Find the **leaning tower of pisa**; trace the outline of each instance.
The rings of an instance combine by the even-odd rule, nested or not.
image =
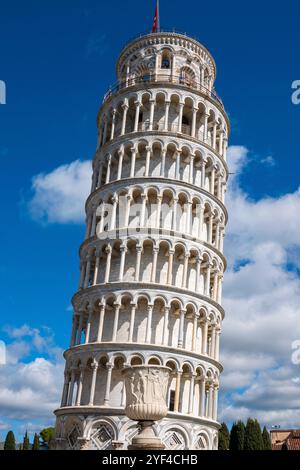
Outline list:
[[[80,249],[80,278],[78,290],[73,299],[74,313],[70,347],[65,352],[66,367],[61,406],[56,412],[56,447],[62,449],[125,449],[137,431],[136,424],[124,415],[125,389],[121,373],[123,368],[136,364],[158,364],[172,368],[172,380],[168,397],[169,412],[166,418],[157,424],[156,431],[168,449],[216,449],[218,428],[217,413],[219,378],[222,367],[219,361],[219,342],[224,311],[221,306],[222,282],[226,263],[223,253],[224,231],[227,219],[224,198],[228,173],[226,158],[229,124],[224,108],[214,89],[216,70],[213,58],[202,44],[186,35],[173,32],[159,32],[141,36],[131,41],[122,51],[117,62],[117,82],[104,97],[97,117],[98,141],[93,163],[92,189],[86,203],[86,235]]]

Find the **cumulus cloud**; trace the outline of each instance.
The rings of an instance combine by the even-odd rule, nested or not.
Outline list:
[[[91,162],[77,160],[72,163],[60,166],[49,173],[42,173],[33,177],[32,182],[32,197],[28,205],[31,216],[36,220],[46,223],[81,223],[84,218],[84,202],[89,193],[91,184]]]
[[[300,280],[298,274],[300,247],[299,231],[300,227],[300,189],[277,198],[266,197],[254,202],[241,188],[239,177],[249,160],[249,151],[244,147],[235,147],[229,149],[228,160],[232,174],[226,202],[230,216],[226,237],[225,250],[228,261],[228,270],[225,277],[223,302],[226,310],[226,316],[223,326],[221,357],[225,370],[222,377],[221,398],[220,402],[221,418],[225,420],[245,419],[249,416],[255,416],[267,425],[278,424],[282,426],[299,426],[300,413],[299,372],[291,360],[293,341],[300,338]]]
[[[0,366],[0,403],[1,415],[0,430],[8,429],[12,420],[19,423],[19,430],[31,423],[32,429],[39,430],[45,426],[53,424],[54,420],[53,411],[59,404],[62,387],[64,363],[62,357],[62,350],[55,345],[52,332],[46,328],[34,328],[24,325],[18,328],[8,327],[4,329],[8,337],[7,346],[7,364]]]

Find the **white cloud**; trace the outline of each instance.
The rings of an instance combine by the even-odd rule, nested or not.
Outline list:
[[[249,159],[249,153],[245,147],[230,147],[228,155],[230,171],[234,173],[230,183],[226,202],[229,213],[225,250],[228,260],[228,270],[225,277],[223,302],[226,310],[226,316],[223,327],[221,354],[225,368],[222,378],[223,387],[220,404],[222,420],[245,419],[249,416],[255,416],[267,425],[277,424],[284,426],[299,426],[300,416],[300,390],[299,381],[295,380],[299,374],[297,367],[291,364],[292,342],[296,339],[300,339],[300,281],[297,270],[300,265],[300,189],[277,198],[263,198],[255,202],[241,189],[239,177]]]
[[[29,211],[32,217],[36,220],[48,223],[81,223],[84,218],[84,202],[89,193],[91,184],[91,162],[77,160],[69,164],[63,165],[46,174],[42,173],[34,177],[32,181],[32,187],[33,195],[29,203]]]
[[[261,160],[261,164],[262,163],[268,166],[272,167],[276,166],[276,162],[273,156],[270,155],[266,157]]]
[[[4,422],[0,421],[0,431],[3,431],[8,429],[8,424]]]
[[[64,362],[62,355],[62,350],[55,345],[51,331],[46,328],[39,329],[24,325],[19,328],[6,327],[5,330],[8,336],[7,352],[8,364],[0,366],[0,403],[1,415],[0,430],[8,429],[12,420],[19,423],[20,429],[30,423],[37,430],[47,425],[52,425],[54,421],[53,411],[59,404],[62,391]]]

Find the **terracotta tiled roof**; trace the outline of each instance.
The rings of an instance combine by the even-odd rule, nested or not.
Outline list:
[[[285,443],[287,450],[300,450],[300,430],[295,430],[291,432],[287,439]]]
[[[282,450],[282,444],[272,444],[272,450]]]

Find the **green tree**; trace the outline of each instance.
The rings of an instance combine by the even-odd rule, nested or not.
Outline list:
[[[43,443],[48,445],[51,440],[54,439],[54,429],[53,427],[49,427],[44,429],[40,432],[40,436],[43,442]]]
[[[32,447],[32,450],[40,450],[40,445],[38,433],[37,435],[35,432],[34,439]]]
[[[229,442],[230,436],[228,428],[226,424],[226,423],[223,422],[219,430],[219,431],[218,450],[229,450]]]
[[[245,432],[245,435],[244,450],[263,450],[263,442],[261,430],[260,426],[257,420],[254,420],[250,418],[247,421]]]
[[[6,436],[6,437],[4,445],[4,450],[16,450],[16,446],[15,437],[13,431],[9,431]]]
[[[237,451],[244,450],[245,429],[245,424],[241,421],[239,421],[234,423],[231,430],[230,435],[229,449],[232,450]]]
[[[29,450],[30,448],[30,443],[27,431],[26,431],[23,441],[22,451],[23,450]]]
[[[271,440],[270,435],[265,426],[263,429],[262,435],[263,445],[263,449],[266,450],[272,450]]]

